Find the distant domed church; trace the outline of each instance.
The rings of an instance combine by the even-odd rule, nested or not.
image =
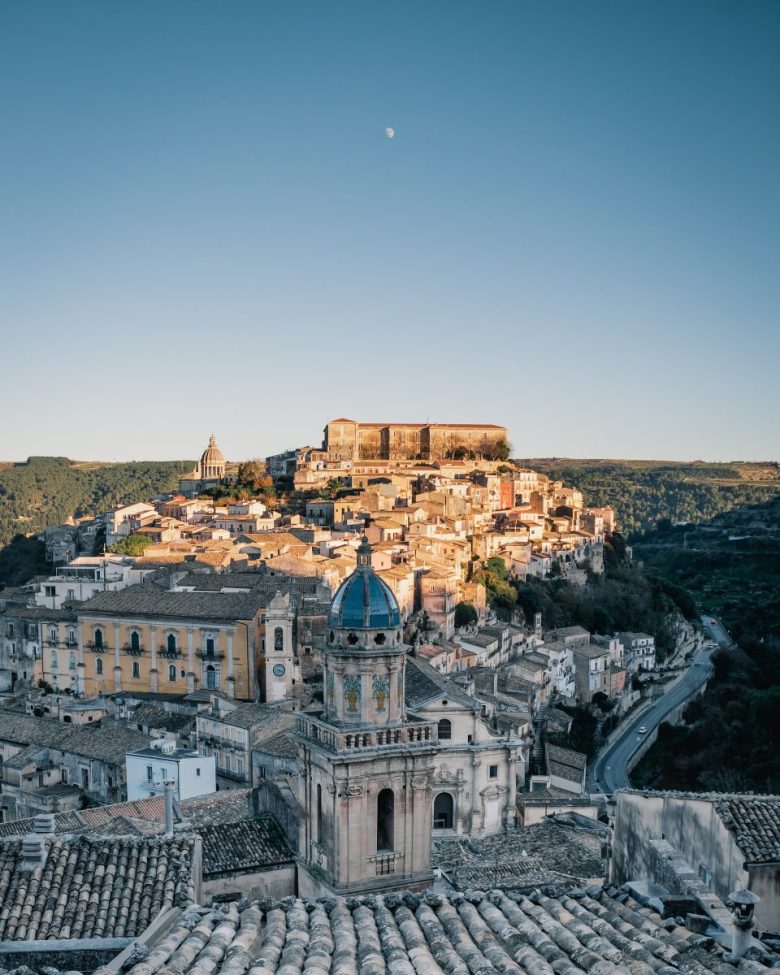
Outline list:
[[[194,469],[180,480],[179,488],[180,492],[186,495],[193,495],[199,492],[216,486],[225,481],[229,481],[233,479],[228,470],[223,453],[218,447],[213,432],[210,437],[208,446],[204,451]]]

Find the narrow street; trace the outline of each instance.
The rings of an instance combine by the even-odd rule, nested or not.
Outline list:
[[[712,645],[697,650],[685,675],[664,694],[648,703],[631,716],[620,734],[598,753],[588,772],[587,788],[592,793],[610,794],[616,789],[630,786],[628,768],[631,758],[644,739],[650,734],[681,704],[696,692],[712,673],[711,654],[713,649]],[[709,615],[701,618],[704,630],[719,646],[727,646],[732,642],[721,622]],[[639,728],[646,729],[640,734]]]

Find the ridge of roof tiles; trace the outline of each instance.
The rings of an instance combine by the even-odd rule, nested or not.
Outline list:
[[[33,745],[92,758],[123,767],[127,751],[148,746],[149,738],[143,733],[118,723],[104,726],[65,724],[53,718],[33,716],[5,709],[0,711],[0,740],[24,746]]]
[[[253,590],[248,592],[194,591],[165,590],[154,584],[139,583],[120,590],[97,593],[82,604],[81,610],[84,614],[127,613],[142,616],[220,620],[233,622],[251,620],[263,608],[264,602],[262,595]]]
[[[129,975],[155,975],[159,972],[186,972],[190,975],[232,975],[248,971],[255,975],[437,975],[581,975],[586,972],[599,975],[706,975],[758,975],[770,969],[762,963],[743,958],[738,967],[726,961],[727,950],[642,906],[623,891],[589,886],[564,892],[560,887],[538,889],[527,895],[475,890],[445,896],[430,890],[421,895],[408,892],[364,897],[238,901],[215,908],[192,908],[184,912],[170,933],[151,946],[148,956],[129,969]],[[101,968],[94,975],[108,975],[108,968]]]

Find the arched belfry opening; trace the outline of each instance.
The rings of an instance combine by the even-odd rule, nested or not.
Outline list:
[[[433,829],[453,829],[454,807],[453,796],[447,792],[441,792],[436,798],[434,802],[433,819]]]
[[[377,852],[392,852],[394,848],[394,827],[395,799],[393,790],[387,788],[380,791],[377,800]]]

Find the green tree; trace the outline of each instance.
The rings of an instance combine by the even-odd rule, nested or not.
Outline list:
[[[497,461],[506,461],[509,459],[511,451],[511,446],[507,441],[502,439],[496,443],[493,453],[493,459]]]
[[[471,603],[465,602],[461,602],[456,605],[455,610],[455,627],[462,627],[478,621],[478,614],[476,609]]]
[[[152,540],[147,536],[136,534],[132,534],[129,536],[120,540],[109,546],[108,551],[115,554],[137,557],[142,556],[147,548],[152,544]]]

